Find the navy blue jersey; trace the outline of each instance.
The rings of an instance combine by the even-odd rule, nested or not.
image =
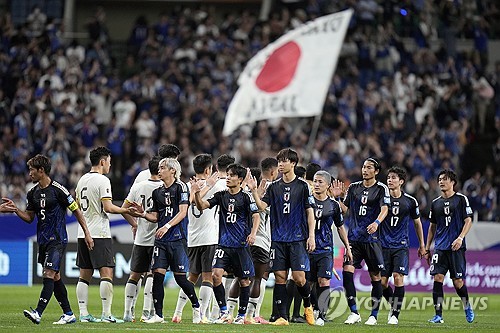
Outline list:
[[[381,223],[379,227],[381,244],[383,248],[396,249],[405,248],[409,247],[409,232],[408,230],[410,222],[420,217],[418,202],[415,198],[403,192],[399,198],[390,197],[391,203],[388,214],[383,223]]]
[[[153,204],[151,211],[158,213],[158,228],[162,227],[175,217],[179,212],[179,206],[183,204],[189,205],[189,194],[187,185],[181,181],[177,180],[169,187],[162,186],[154,190],[152,194]],[[179,223],[169,229],[161,239],[156,239],[155,242],[161,244],[167,242],[186,238],[186,222],[183,220],[187,219],[187,214],[186,217]]]
[[[315,198],[315,202],[313,206],[316,224],[315,225],[315,236],[316,248],[313,254],[332,252],[333,246],[333,239],[332,226],[339,227],[343,225],[343,219],[340,207],[338,202],[328,197],[323,202]]]
[[[312,206],[314,199],[306,182],[297,177],[289,183],[285,183],[281,178],[271,183],[267,189],[266,193],[262,199],[270,208],[271,236],[272,241],[277,242],[294,242],[308,239],[308,227],[306,210]]]
[[[378,242],[379,238],[379,230],[371,235],[366,230],[369,225],[375,221],[380,213],[382,206],[387,206],[390,204],[389,191],[386,185],[380,182],[375,183],[373,186],[367,188],[363,185],[362,180],[351,184],[348,188],[344,203],[349,209],[349,214],[347,222],[349,228],[348,237],[349,241],[366,242]]]
[[[249,192],[242,190],[233,195],[227,190],[223,190],[215,193],[212,197],[207,200],[211,208],[215,206],[219,206],[219,245],[224,247],[237,248],[248,247],[247,238],[251,231],[253,225],[252,216],[258,213],[258,208],[252,196]]]
[[[65,187],[54,181],[52,181],[48,187],[42,189],[39,184],[30,189],[27,194],[27,210],[35,213],[38,221],[37,226],[37,241],[39,245],[43,245],[53,241],[57,241],[66,244],[68,240],[66,228],[66,210],[71,207],[73,210],[77,208],[77,204]]]
[[[464,195],[460,193],[456,193],[449,198],[439,197],[433,200],[429,216],[430,222],[436,224],[435,243],[435,250],[451,250],[451,245],[461,233],[465,224],[464,220],[468,217],[472,217],[472,210],[470,206],[468,198]],[[462,243],[461,248],[466,248],[465,238]]]

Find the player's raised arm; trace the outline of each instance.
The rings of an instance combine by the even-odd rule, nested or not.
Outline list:
[[[262,186],[266,187],[265,186],[265,182],[263,179],[261,182],[261,186],[257,187],[257,181],[255,177],[251,176],[250,170],[247,170],[247,175],[244,181],[247,185],[251,192],[256,204],[260,211],[264,210],[268,207],[267,203],[261,200],[261,196],[259,193],[259,188]]]
[[[200,186],[199,182],[193,179],[190,180],[191,190],[193,194],[194,192],[194,200],[197,207],[200,212],[204,210],[205,209],[210,208],[210,206],[209,202],[201,197],[200,192]]]
[[[35,213],[34,211],[23,211],[18,208],[15,203],[15,202],[8,198],[2,198],[2,200],[6,202],[2,204],[3,208],[2,212],[9,212],[14,213],[24,221],[31,224],[34,221]]]

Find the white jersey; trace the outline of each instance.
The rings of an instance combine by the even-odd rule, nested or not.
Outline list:
[[[219,222],[218,207],[216,206],[210,209],[206,209],[201,212],[197,209],[195,203],[191,202],[188,211],[188,239],[187,237],[188,247],[193,247],[207,245],[214,245],[218,244],[219,230]],[[226,189],[226,183],[225,179],[219,179],[214,185],[206,194],[202,199],[207,199],[213,196],[213,194]],[[188,184],[189,188],[190,190],[190,184]]]
[[[148,179],[148,180],[137,183],[132,186],[128,195],[125,200],[130,203],[135,202],[141,204],[141,205],[145,211],[150,211],[153,205],[152,194],[155,189],[162,186],[163,182],[160,180],[156,180]],[[150,222],[143,218],[137,218],[137,230],[134,242],[135,245],[146,246],[154,246],[155,236],[158,224]]]
[[[259,212],[260,218],[260,223],[256,235],[254,246],[257,246],[269,252],[271,247],[271,241],[270,218],[270,208],[268,207],[263,211]],[[272,183],[270,182],[266,183],[266,188]]]
[[[109,179],[105,176],[96,172],[90,172],[83,175],[78,182],[76,189],[76,194],[77,200],[82,211],[92,238],[111,238],[109,217],[103,209],[101,201],[104,200],[112,200],[111,184]],[[78,238],[84,238],[83,229],[78,225]]]
[[[150,170],[149,169],[145,169],[145,170],[140,171],[138,175],[136,177],[133,184],[134,185],[140,182],[148,180],[151,176]]]

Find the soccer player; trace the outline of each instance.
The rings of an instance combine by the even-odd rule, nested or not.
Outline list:
[[[274,290],[279,316],[273,325],[289,325],[286,307],[287,294],[286,289],[287,272],[290,267],[292,271],[292,277],[296,284],[304,302],[306,322],[313,326],[315,322],[310,300],[310,287],[306,280],[305,273],[310,267],[308,252],[315,251],[315,240],[314,229],[315,223],[312,205],[314,200],[306,182],[295,175],[294,168],[298,162],[298,155],[294,150],[287,148],[280,151],[277,156],[278,164],[278,170],[283,176],[269,185],[261,201],[255,181],[248,183],[260,211],[270,207],[271,234],[272,243],[271,248],[271,268],[274,272],[276,279]]]
[[[319,312],[315,324],[319,326],[323,326],[325,321],[326,312],[328,308],[328,303],[321,301],[330,297],[321,297],[324,292],[329,293],[330,284],[333,268],[333,236],[332,229],[334,224],[338,234],[345,247],[347,260],[352,260],[352,255],[343,222],[342,212],[339,203],[328,196],[327,192],[332,182],[332,178],[330,174],[323,170],[318,170],[313,177],[314,214],[316,223],[315,232],[316,248],[313,252],[309,254],[311,268],[308,277],[309,281],[312,285],[317,283],[317,300],[322,302],[316,302],[315,309]]]
[[[197,210],[194,200],[194,194],[191,190],[190,195],[190,201],[191,205],[188,209],[188,235],[187,239],[189,263],[189,274],[188,278],[191,283],[195,284],[201,274],[202,281],[199,292],[199,296],[201,319],[202,323],[208,323],[206,315],[213,293],[212,270],[212,262],[218,241],[218,213],[216,207],[202,211]],[[195,173],[194,180],[202,182],[203,188],[200,195],[204,199],[210,198],[213,194],[226,188],[225,182],[218,181],[218,173],[212,173],[212,156],[209,154],[200,154],[195,157],[192,162]],[[182,311],[187,301],[187,297],[182,288],[179,292],[176,309],[171,322],[180,323],[182,316]]]
[[[163,312],[164,290],[163,284],[167,268],[173,272],[175,281],[183,290],[193,305],[193,323],[200,323],[200,306],[194,288],[194,284],[187,280],[186,275],[189,268],[186,241],[186,234],[183,224],[186,217],[189,203],[189,192],[186,184],[180,181],[181,167],[177,160],[168,157],[159,161],[159,176],[164,185],[153,191],[152,198],[153,204],[151,210],[143,212],[142,217],[149,221],[158,223],[154,245],[152,271],[153,269],[153,297],[156,314],[144,322],[149,323],[164,323]]]
[[[123,320],[126,322],[134,322],[134,309],[140,287],[139,283],[142,275],[146,275],[146,281],[144,285],[144,298],[143,313],[141,316],[141,321],[145,321],[152,316],[154,311],[152,293],[153,274],[150,271],[150,267],[153,251],[156,229],[157,225],[148,221],[141,217],[136,219],[126,213],[124,216],[132,226],[134,231],[134,243],[130,263],[130,275],[125,288],[125,303]],[[154,190],[163,185],[158,175],[159,161],[163,158],[156,156],[149,161],[149,170],[151,175],[148,180],[136,183],[132,186],[126,199],[122,206],[126,208],[134,206],[139,202],[143,210],[150,210],[153,204],[152,195]]]
[[[201,199],[199,182],[191,181],[192,188],[197,208],[201,211],[217,206],[219,207],[219,239],[212,267],[213,290],[221,312],[220,318],[214,323],[233,323],[233,317],[227,310],[224,287],[222,283],[222,276],[225,271],[232,271],[238,279],[240,286],[240,293],[238,315],[234,320],[234,324],[244,324],[249,299],[250,279],[255,275],[249,245],[254,245],[256,234],[260,220],[257,207],[250,193],[242,190],[241,185],[247,174],[247,169],[238,164],[231,164],[227,169],[227,175],[226,182],[227,190],[216,192],[209,200]]]
[[[30,310],[24,310],[24,315],[34,323],[39,324],[43,313],[53,294],[59,303],[63,311],[63,315],[54,324],[70,324],[76,322],[76,318],[72,311],[67,294],[67,290],[60,274],[60,266],[68,240],[66,228],[66,211],[68,207],[75,216],[83,231],[85,247],[89,250],[93,250],[94,242],[91,237],[84,218],[76,202],[66,188],[49,177],[51,166],[49,158],[42,155],[36,155],[27,162],[30,178],[36,185],[27,192],[27,204],[26,211],[19,210],[13,201],[7,198],[2,198],[5,202],[0,207],[2,212],[13,212],[24,221],[31,224],[37,216],[38,262],[43,265],[43,286],[37,307]]]
[[[270,260],[271,239],[270,222],[269,209],[260,212],[260,223],[257,231],[255,243],[250,248],[252,255],[255,272],[255,276],[252,282],[251,287],[249,303],[247,313],[247,318],[252,322],[264,324],[270,323],[260,315],[260,311],[265,294]],[[274,157],[269,157],[262,160],[260,164],[261,170],[261,182],[262,180],[267,188],[278,176],[278,162]]]
[[[381,278],[383,289],[383,295],[391,306],[388,319],[388,324],[397,325],[399,316],[403,302],[405,292],[404,285],[404,276],[408,275],[409,265],[409,241],[408,226],[412,220],[419,242],[418,256],[421,258],[425,255],[425,248],[422,225],[420,219],[419,206],[417,200],[413,197],[403,192],[401,188],[406,180],[407,175],[405,169],[397,166],[393,166],[388,170],[387,177],[387,186],[389,189],[391,203],[386,221],[380,225],[380,237],[384,260],[384,268],[381,274]],[[395,287],[394,292],[388,283],[391,274],[393,277]]]
[[[84,232],[82,228],[78,229],[77,255],[76,264],[80,269],[80,275],[76,290],[79,306],[81,322],[98,322],[98,320],[88,312],[88,292],[89,284],[95,268],[99,270],[100,278],[100,293],[102,304],[102,313],[100,322],[119,323],[123,321],[114,317],[111,312],[113,296],[113,269],[115,265],[108,214],[113,213],[117,214],[134,213],[135,207],[123,208],[112,204],[112,193],[110,180],[104,175],[110,172],[111,162],[111,151],[105,147],[96,147],[90,151],[91,170],[83,175],[78,182],[76,188],[77,200],[87,222],[89,230],[95,244],[93,251],[89,251],[84,240]]]
[[[180,149],[175,145],[173,144],[164,144],[159,147],[157,152],[158,154],[161,158],[170,158],[177,159],[178,157],[181,153]],[[133,184],[135,184],[142,181],[148,180],[151,175],[149,168],[144,170],[140,171],[138,175],[136,177]]]
[[[437,180],[442,195],[431,202],[430,219],[426,247],[426,260],[431,260],[430,273],[434,277],[433,296],[435,315],[429,322],[438,324],[444,322],[442,314],[442,304],[444,296],[443,285],[445,274],[449,271],[457,294],[463,302],[466,319],[469,323],[473,322],[475,316],[469,300],[468,290],[464,282],[466,271],[466,264],[465,253],[466,249],[465,238],[472,225],[472,211],[467,196],[453,190],[457,182],[457,175],[451,170],[446,169],[439,172]],[[430,248],[434,240],[434,252],[431,257]]]
[[[389,191],[386,185],[375,180],[381,169],[379,162],[373,158],[369,158],[364,161],[362,168],[362,181],[354,182],[349,186],[344,200],[339,202],[344,214],[350,209],[348,237],[352,253],[352,260],[345,258],[343,266],[343,282],[348,303],[351,312],[344,324],[356,324],[362,320],[357,310],[356,299],[356,292],[353,279],[355,268],[360,270],[363,259],[368,267],[372,288],[372,309],[371,314],[365,324],[370,325],[376,325],[380,301],[382,297],[381,272],[384,267],[383,255],[380,243],[378,226],[383,222],[388,213],[388,205],[390,204]],[[335,182],[334,193],[335,197],[339,196],[340,192],[339,182]]]

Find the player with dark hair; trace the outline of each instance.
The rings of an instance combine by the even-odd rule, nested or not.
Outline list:
[[[310,181],[311,187],[312,185],[313,179],[315,174],[319,171],[321,170],[321,166],[319,164],[312,162],[306,165],[305,179],[306,181]]]
[[[30,178],[36,185],[27,192],[27,204],[26,211],[19,210],[13,201],[7,198],[1,198],[5,201],[1,206],[0,212],[13,212],[24,221],[32,224],[36,215],[37,221],[38,261],[43,267],[43,285],[37,307],[31,310],[24,310],[24,315],[35,324],[40,324],[41,317],[53,294],[59,303],[63,311],[63,315],[54,324],[70,324],[76,322],[76,318],[72,311],[67,294],[67,289],[60,275],[61,261],[64,255],[68,240],[66,228],[66,212],[68,208],[72,211],[83,231],[85,247],[89,250],[93,250],[94,243],[78,205],[66,188],[49,177],[51,166],[49,158],[42,155],[36,155],[27,162]]]
[[[187,229],[188,235],[187,240],[189,263],[189,281],[195,284],[201,274],[202,281],[199,292],[199,296],[201,319],[201,323],[208,323],[207,313],[213,293],[212,270],[212,262],[218,240],[218,213],[216,207],[202,211],[198,211],[194,199],[194,192],[190,190],[190,206],[188,209],[188,225]],[[210,198],[213,194],[226,188],[225,183],[217,181],[218,177],[218,173],[212,173],[212,156],[209,154],[199,154],[194,158],[192,162],[195,173],[194,179],[201,182],[203,187],[200,192],[200,196],[205,199]],[[180,289],[175,312],[171,322],[180,323],[182,319],[182,311],[187,301],[187,297],[183,290]],[[188,188],[192,185],[188,183]]]
[[[389,191],[386,185],[376,180],[376,176],[381,172],[380,162],[374,158],[369,158],[364,161],[362,168],[362,181],[351,183],[348,189],[344,200],[339,202],[344,213],[350,210],[348,237],[351,246],[352,260],[346,258],[343,267],[343,282],[348,303],[351,312],[344,324],[355,324],[361,321],[356,304],[356,291],[354,285],[354,270],[362,268],[361,263],[364,260],[368,268],[372,286],[372,309],[371,314],[365,324],[370,325],[376,325],[379,308],[383,292],[380,273],[384,268],[384,262],[379,237],[379,226],[387,216],[390,202]],[[334,185],[333,193],[335,197],[340,196],[343,188],[341,182],[336,181]]]
[[[206,200],[200,197],[200,184],[194,180],[191,181],[192,190],[195,194],[196,207],[201,211],[215,206],[219,206],[219,241],[214,257],[212,272],[214,293],[220,309],[220,318],[214,323],[233,323],[233,316],[228,312],[226,304],[225,291],[222,281],[223,271],[232,271],[238,279],[240,286],[240,291],[238,315],[234,320],[234,324],[244,324],[249,298],[250,280],[255,274],[249,246],[254,244],[257,230],[260,221],[257,207],[250,193],[242,190],[241,185],[247,174],[247,169],[238,164],[232,164],[227,167],[227,175],[226,182],[227,190],[216,192],[210,199]]]
[[[123,208],[112,204],[112,193],[110,180],[104,175],[110,172],[111,162],[111,151],[105,147],[97,147],[90,151],[91,170],[80,178],[76,187],[77,200],[82,210],[95,244],[93,251],[89,251],[85,243],[83,229],[79,228],[78,233],[76,265],[80,268],[80,275],[76,290],[79,305],[81,322],[95,322],[100,321],[88,313],[88,287],[95,269],[99,269],[100,277],[100,293],[102,304],[102,310],[101,322],[119,323],[124,321],[115,318],[111,313],[111,309],[113,297],[113,269],[115,265],[110,228],[110,221],[107,213],[122,214],[135,212],[135,207]]]
[[[380,225],[380,237],[384,260],[384,267],[381,278],[383,289],[383,295],[391,306],[388,318],[388,324],[397,325],[399,320],[399,316],[403,302],[405,292],[404,285],[404,276],[408,275],[409,267],[409,242],[408,225],[413,222],[419,242],[418,256],[421,258],[425,255],[425,247],[422,226],[420,219],[419,205],[416,199],[408,194],[403,192],[401,188],[406,180],[407,175],[405,169],[397,166],[392,166],[387,173],[387,185],[389,189],[391,203],[386,221]],[[391,275],[393,276],[395,288],[394,292],[388,283]]]
[[[181,153],[180,149],[175,145],[173,144],[163,144],[158,148],[157,153],[161,158],[170,158],[177,159],[178,157]],[[143,181],[148,180],[151,175],[149,169],[145,169],[140,172],[139,173],[136,177],[133,184]]]
[[[329,297],[330,282],[333,270],[333,237],[332,228],[335,227],[340,238],[345,247],[346,252],[345,255],[348,260],[352,260],[352,255],[343,222],[342,211],[338,202],[328,196],[328,190],[332,182],[332,178],[330,174],[323,170],[318,170],[313,177],[313,194],[315,202],[313,206],[316,223],[315,234],[316,248],[313,252],[309,254],[311,264],[311,268],[307,278],[312,285],[317,284],[316,293],[317,297],[314,306],[318,314],[315,324],[318,326],[323,326],[326,318],[326,313],[329,307],[328,301]]]
[[[135,321],[134,309],[140,287],[141,276],[145,275],[143,312],[141,316],[141,322],[150,319],[154,312],[152,293],[153,274],[150,271],[150,267],[153,251],[156,229],[157,225],[148,221],[141,217],[135,218],[127,214],[124,214],[125,219],[132,225],[134,236],[134,243],[130,263],[130,275],[125,287],[125,298],[124,315],[123,319],[126,323]],[[155,156],[148,162],[149,170],[151,175],[148,180],[136,183],[132,186],[122,206],[126,208],[134,206],[138,202],[144,210],[150,210],[153,204],[152,197],[152,192],[163,184],[158,175],[160,156]]]
[[[442,305],[444,296],[443,283],[445,275],[449,270],[457,295],[462,299],[467,322],[472,323],[475,316],[470,302],[467,288],[464,282],[466,274],[466,260],[465,255],[466,247],[465,238],[472,226],[472,210],[467,197],[461,193],[454,191],[454,187],[457,183],[457,175],[451,170],[446,169],[438,173],[437,181],[442,195],[433,200],[429,216],[430,222],[427,238],[426,249],[426,258],[430,263],[430,274],[434,277],[433,296],[435,315],[429,322],[438,324],[444,322],[442,314]],[[431,256],[430,248],[434,240],[434,252]]]
[[[294,167],[294,172],[296,176],[305,180],[306,170],[306,168],[302,166],[298,165]]]
[[[201,319],[200,314],[200,307],[193,283],[187,280],[186,274],[189,269],[189,263],[187,253],[186,234],[183,224],[186,217],[189,204],[189,192],[186,184],[180,181],[181,167],[177,160],[170,158],[164,158],[159,163],[159,176],[164,185],[155,189],[152,194],[152,209],[142,212],[141,216],[151,222],[157,223],[156,238],[154,244],[152,267],[153,273],[153,297],[156,314],[144,323],[163,323],[164,279],[168,267],[173,272],[175,281],[183,290],[193,305],[193,323],[199,323]]]
[[[276,279],[274,290],[279,316],[273,325],[289,325],[286,307],[287,294],[286,289],[287,272],[291,267],[293,279],[297,285],[304,302],[306,320],[310,325],[314,325],[314,316],[310,300],[310,287],[306,280],[305,273],[310,267],[308,252],[315,251],[315,240],[314,229],[315,223],[312,205],[314,200],[306,182],[295,175],[294,169],[298,162],[298,154],[293,150],[289,148],[280,151],[277,156],[278,164],[278,170],[284,176],[270,184],[261,200],[258,191],[264,192],[261,185],[258,190],[255,181],[248,183],[260,211],[270,207],[271,234],[272,243],[271,248],[271,268],[274,272]]]

